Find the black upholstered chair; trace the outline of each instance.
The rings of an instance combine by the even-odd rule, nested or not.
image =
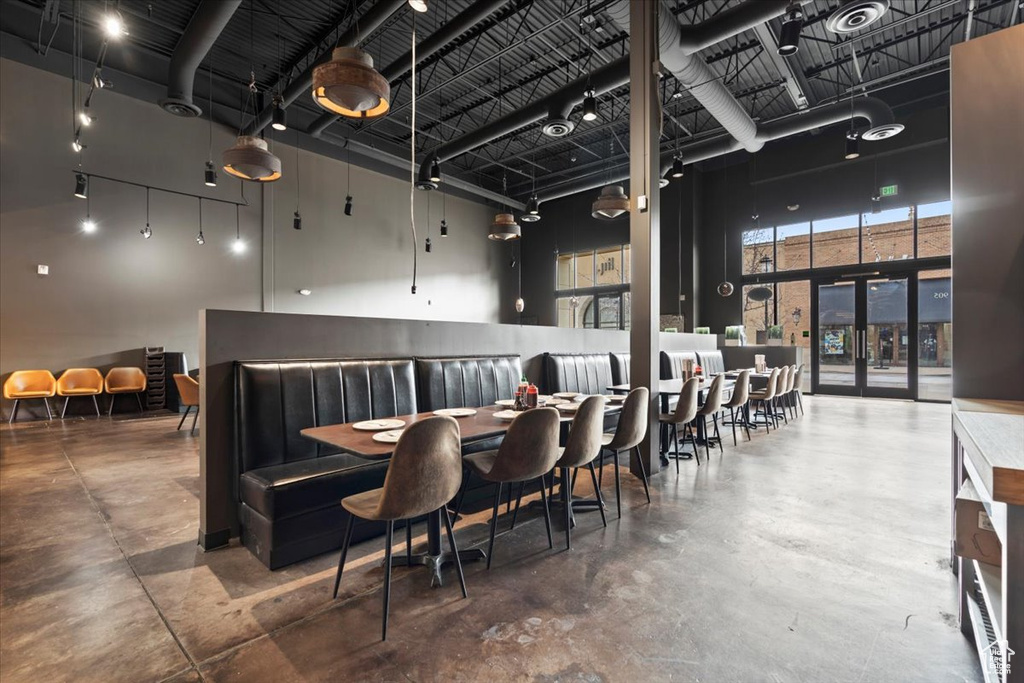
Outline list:
[[[272,570],[340,547],[347,514],[337,503],[344,497],[382,486],[388,464],[367,462],[301,436],[302,428],[417,413],[417,404],[413,361],[409,359],[373,360],[249,361],[236,363],[236,443],[239,474],[239,499],[242,543]],[[382,525],[360,525],[358,540],[380,533]]]
[[[612,381],[614,385],[626,384],[630,383],[630,371],[631,353],[610,353],[609,358],[611,365],[611,369]]]

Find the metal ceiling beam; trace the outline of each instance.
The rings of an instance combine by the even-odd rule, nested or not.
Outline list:
[[[810,105],[806,94],[810,92],[810,87],[802,73],[791,68],[789,60],[778,54],[779,42],[774,32],[767,23],[754,27],[755,32],[780,76],[784,79],[787,93],[792,104],[798,109],[805,109]]]

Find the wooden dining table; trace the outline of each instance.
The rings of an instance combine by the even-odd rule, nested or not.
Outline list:
[[[353,422],[302,429],[301,436],[329,445],[354,456],[372,461],[388,459],[394,451],[396,444],[375,441],[373,437],[378,432],[355,429]],[[444,564],[453,561],[451,553],[443,549],[442,545],[440,509],[427,515],[428,539],[426,553],[413,554],[410,558],[400,553],[392,556],[392,566],[424,565],[431,570],[431,586],[442,585],[441,570]],[[460,429],[460,438],[463,445],[503,435],[513,422],[496,417],[495,413],[509,409],[502,406],[486,406],[477,409],[474,415],[456,418]],[[435,412],[422,412],[415,414],[376,419],[402,420],[405,429],[412,424],[435,416]],[[459,558],[463,562],[487,558],[483,550],[474,548],[459,551]],[[560,422],[566,429],[574,417],[573,412],[559,410]],[[609,403],[605,407],[606,413],[613,413],[622,410],[620,405]]]

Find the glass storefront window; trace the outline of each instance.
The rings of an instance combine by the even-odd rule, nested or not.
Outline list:
[[[835,218],[812,221],[813,259],[813,267],[818,268],[841,265],[857,264],[859,260],[858,246],[859,224],[859,215],[850,215]]]
[[[604,285],[621,284],[623,281],[622,262],[622,251],[620,246],[615,248],[598,251],[596,255],[596,279],[597,285]]]
[[[764,268],[765,258],[770,259],[769,270],[773,269],[773,261],[774,231],[772,227],[744,231],[742,236],[743,260],[743,274],[756,274],[765,272]]]
[[[591,252],[576,254],[576,288],[586,288],[595,286],[595,254]]]
[[[918,398],[928,400],[952,400],[952,355],[951,294],[951,270],[920,271],[918,278]]]
[[[748,344],[765,344],[767,326],[774,324],[775,298],[774,285],[748,285],[743,287],[743,320]]]
[[[811,267],[810,242],[811,226],[809,222],[779,226],[775,230],[775,248],[776,260],[775,271],[806,269]]]
[[[557,258],[557,277],[556,290],[567,290],[574,288],[575,268],[575,259],[573,254],[560,254]]]
[[[951,215],[952,207],[950,201],[918,205],[917,228],[917,252],[919,258],[939,256],[947,256],[951,254]]]
[[[862,219],[861,263],[868,263],[910,259],[914,258],[914,231],[913,206],[882,211],[878,213],[864,213]]]

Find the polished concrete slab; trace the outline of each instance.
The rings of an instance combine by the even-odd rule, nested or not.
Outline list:
[[[275,572],[268,571],[241,546],[204,554],[197,547],[198,442],[169,415],[144,419],[82,419],[17,425],[0,431],[0,674],[3,681],[74,680],[176,681],[405,680],[980,681],[971,649],[956,627],[954,582],[948,568],[949,406],[806,396],[807,414],[779,431],[713,453],[709,463],[682,462],[652,477],[652,504],[647,506],[641,486],[623,467],[623,518],[616,520],[612,503],[607,529],[595,512],[578,513],[572,551],[564,551],[556,519],[555,549],[549,551],[536,504],[529,506],[511,533],[503,516],[491,571],[478,562],[465,566],[470,599],[462,599],[450,569],[443,588],[431,589],[424,569],[395,570],[388,642],[379,642],[383,539],[371,540],[354,548],[338,600],[329,599],[338,555],[333,553]],[[486,542],[488,510],[467,514],[455,527],[462,547]],[[591,495],[583,477],[576,493]],[[612,493],[610,472],[605,473],[606,496]]]

